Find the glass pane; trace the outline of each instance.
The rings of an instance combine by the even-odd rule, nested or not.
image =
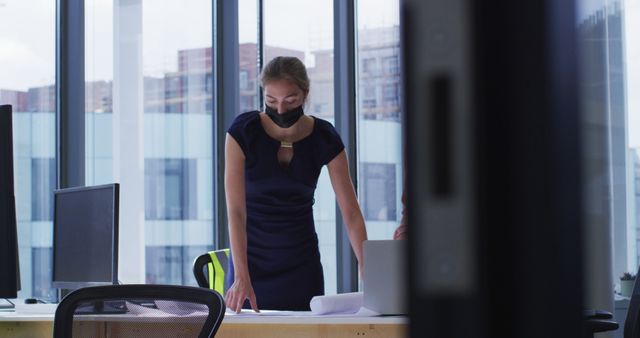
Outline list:
[[[14,172],[21,280],[20,298],[34,297],[51,301],[56,300],[57,295],[51,284],[52,215],[51,210],[52,191],[55,185],[55,36],[55,9],[56,1],[50,0],[20,1],[0,1],[0,78],[0,104],[9,104],[13,106]]]
[[[391,239],[395,230],[398,226],[402,213],[401,203],[403,175],[401,124],[400,114],[401,98],[399,19],[399,9],[400,5],[398,0],[369,0],[357,2],[357,93],[359,176],[359,198],[363,211],[369,239]]]
[[[635,272],[640,261],[640,97],[634,94],[640,92],[640,42],[636,37],[640,30],[640,4],[636,1],[624,1],[624,10],[619,17],[622,22],[622,28],[621,37],[627,37],[621,40],[621,47],[624,51],[623,67],[626,84],[623,94],[628,94],[623,97],[626,101],[628,134],[628,160],[627,169],[630,175],[627,185],[629,199],[627,203],[630,209],[628,213],[629,223],[631,228],[632,248],[635,252],[635,264],[630,266],[630,271]]]
[[[311,84],[309,99],[305,109],[306,114],[334,122],[333,71],[333,0],[265,0],[264,15],[264,33],[265,65],[276,56],[296,56],[306,65]],[[335,196],[325,167],[321,173],[315,194],[314,217],[324,272],[326,294],[335,294],[337,286],[335,219],[336,215],[335,204]]]
[[[239,84],[240,100],[239,104],[240,110],[235,114],[255,110],[260,110],[259,89],[258,77],[259,73],[258,64],[258,50],[257,46],[258,40],[258,1],[254,0],[239,0]]]
[[[120,280],[172,284],[196,284],[190,269],[196,256],[213,248],[213,218],[212,135],[213,87],[211,47],[212,41],[212,2],[204,0],[172,1],[167,0],[115,2],[108,0],[86,0],[86,114],[87,119],[86,184],[120,183]]]
[[[604,274],[593,273],[589,274],[590,285],[614,285],[617,292],[622,292],[620,278],[626,271],[636,275],[639,260],[640,228],[639,200],[640,166],[638,159],[640,147],[640,99],[634,94],[640,87],[640,43],[634,34],[640,32],[640,5],[637,1],[619,0],[604,0],[588,1],[578,1],[577,11],[580,54],[580,94],[583,124],[583,189],[586,193],[584,213],[588,238],[587,249],[588,272],[604,272]],[[610,242],[599,242],[592,238],[609,238],[613,237],[613,247],[609,248]],[[596,270],[601,266],[607,266],[610,261],[613,267],[609,270]]]

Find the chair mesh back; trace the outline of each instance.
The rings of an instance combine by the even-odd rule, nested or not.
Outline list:
[[[118,337],[137,338],[188,337],[198,338],[209,313],[206,305],[202,304],[169,300],[129,299],[110,299],[105,301],[80,303],[74,310],[72,334],[72,338],[99,337]]]
[[[56,310],[54,325],[54,338],[110,337],[114,338],[179,337],[208,338],[214,336],[223,320],[225,307],[223,298],[215,291],[197,287],[165,285],[112,285],[84,288],[73,291],[63,299]]]

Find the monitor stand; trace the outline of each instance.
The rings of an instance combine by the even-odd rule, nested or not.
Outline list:
[[[3,310],[14,309],[15,307],[14,303],[4,298],[0,298],[0,310]]]
[[[123,314],[127,312],[126,303],[122,300],[109,300],[107,301],[94,301],[79,305],[75,310],[75,314]]]

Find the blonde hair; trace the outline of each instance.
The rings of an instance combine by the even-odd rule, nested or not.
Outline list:
[[[302,61],[295,57],[283,56],[278,56],[267,63],[267,65],[263,67],[260,78],[261,85],[263,88],[270,82],[280,80],[288,80],[295,84],[304,92],[306,98],[310,89],[310,81],[305,66]]]

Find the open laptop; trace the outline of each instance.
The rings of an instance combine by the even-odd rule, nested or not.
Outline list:
[[[406,253],[407,245],[406,240],[366,240],[363,245],[365,267],[364,271],[363,290],[363,306],[368,309],[384,315],[399,315],[408,313],[408,306],[406,298],[408,287],[406,276]]]

